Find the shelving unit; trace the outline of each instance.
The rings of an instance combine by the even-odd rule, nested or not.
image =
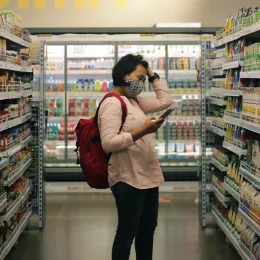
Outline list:
[[[212,157],[211,159],[211,163],[221,171],[224,172],[228,171],[227,170],[227,166],[225,166],[216,159],[217,158]]]
[[[30,48],[31,40],[29,33],[16,25],[17,35],[12,34],[14,31],[9,22],[0,23],[0,38],[3,43],[1,51],[0,69],[1,73],[0,82],[0,170],[1,189],[0,206],[0,219],[2,226],[0,233],[1,238],[0,247],[0,260],[4,259],[13,247],[18,241],[18,239],[27,226],[31,219],[32,214],[31,193],[33,186],[29,176],[29,172],[33,163],[31,145],[33,138],[30,127],[32,116],[30,101],[33,93],[31,84],[32,74],[32,68],[29,59],[29,51],[23,48]],[[12,51],[17,53],[17,58],[10,57],[7,51]],[[2,16],[3,11],[1,9],[0,14]],[[10,11],[8,15],[12,15]],[[21,55],[24,58],[20,59]]]
[[[224,232],[228,239],[235,248],[243,260],[251,260],[251,259],[244,251],[241,247],[239,241],[236,237],[227,227],[223,222],[215,211],[212,211],[212,213],[216,222],[223,232]]]
[[[225,181],[223,184],[224,189],[235,199],[236,199],[236,201],[240,202],[240,194],[232,187],[227,183]]]
[[[209,127],[208,130],[214,133],[219,136],[223,137],[225,134],[225,133],[224,129],[222,129],[213,125]]]
[[[231,197],[227,197],[222,194],[219,190],[218,188],[213,185],[211,186],[212,190],[217,198],[222,204],[226,205],[227,202],[228,204],[231,200]]]
[[[218,64],[221,69],[209,73],[209,78],[216,77],[212,82],[211,89],[209,90],[210,96],[218,96],[227,101],[225,110],[215,114],[222,117],[223,114],[225,134],[220,130],[210,127],[209,131],[215,133],[217,140],[214,145],[213,151],[217,151],[214,156],[224,157],[229,166],[225,169],[214,157],[210,162],[216,167],[213,172],[206,168],[202,173],[205,179],[209,179],[213,173],[213,183],[222,183],[222,187],[231,197],[230,203],[226,203],[226,208],[222,206],[225,196],[215,188],[213,189],[214,197],[212,204],[212,214],[217,224],[222,230],[238,252],[242,259],[255,259],[253,249],[245,246],[245,229],[240,230],[235,220],[240,217],[245,228],[251,232],[258,237],[260,236],[260,221],[255,214],[259,211],[256,204],[256,195],[250,197],[250,202],[246,201],[249,197],[247,189],[256,190],[257,195],[260,189],[259,154],[259,149],[260,119],[259,114],[252,109],[252,104],[258,104],[259,98],[259,85],[260,69],[254,66],[250,61],[255,58],[258,65],[258,59],[251,51],[254,47],[248,39],[254,39],[256,43],[260,41],[260,29],[259,16],[260,12],[257,9],[250,13],[244,8],[244,14],[241,10],[227,20],[226,27],[218,31],[212,43],[213,48],[219,48],[214,50],[217,55],[213,55],[214,60],[209,62],[209,64]],[[209,79],[204,86],[203,88],[210,89]],[[221,70],[227,75],[222,77]],[[247,204],[248,210],[243,206]],[[239,50],[239,52],[234,52],[234,49]],[[235,23],[227,23],[232,20]],[[245,18],[246,14],[251,16]],[[202,214],[205,212],[202,207]],[[206,141],[203,145],[207,145]]]
[[[252,174],[254,173],[249,172],[249,170],[245,167],[243,166],[246,165],[242,163],[242,164],[239,170],[241,175],[245,178],[255,186],[260,189],[260,178],[254,175]]]
[[[226,101],[222,98],[224,97],[218,97],[210,96],[209,99],[210,103],[215,105],[222,106],[226,106]]]
[[[243,218],[248,224],[256,233],[256,234],[260,235],[260,228],[259,224],[258,224],[243,210],[240,206],[239,211],[239,212]]]
[[[244,66],[244,62],[242,61],[235,61],[233,62],[229,62],[222,65],[222,69],[225,70],[233,69],[238,68],[241,66]]]
[[[224,141],[223,143],[223,147],[232,152],[240,157],[244,155],[244,157],[247,153],[247,150],[241,148],[237,146],[230,143]]]

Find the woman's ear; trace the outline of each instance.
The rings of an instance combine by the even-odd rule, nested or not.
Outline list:
[[[123,81],[127,81],[125,82],[129,81],[130,77],[131,76],[127,75],[123,78],[125,80]]]

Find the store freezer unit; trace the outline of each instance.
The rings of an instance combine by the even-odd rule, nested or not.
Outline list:
[[[79,43],[75,45],[56,42],[46,44],[45,76],[44,89],[46,117],[45,154],[45,180],[80,180],[84,178],[76,164],[75,144],[76,140],[75,127],[80,118],[89,118],[94,116],[98,105],[104,95],[113,89],[112,74],[112,69],[119,58],[129,53],[141,54],[148,61],[151,68],[159,74],[162,80],[167,80],[176,108],[174,112],[154,136],[154,142],[163,171],[167,180],[197,180],[198,162],[200,158],[201,120],[200,101],[200,86],[198,78],[201,52],[199,42],[190,44],[186,43],[180,44],[156,42],[132,44],[128,43],[123,45],[119,43],[109,44],[84,44]],[[144,91],[141,95],[149,97],[156,97],[151,85],[147,81]]]

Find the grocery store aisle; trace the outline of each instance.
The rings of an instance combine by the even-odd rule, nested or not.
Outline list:
[[[116,210],[114,204],[113,197],[108,194],[103,195],[99,194],[66,194],[62,195],[47,195],[47,223],[44,231],[30,231],[22,235],[19,243],[6,259],[12,260],[110,260],[110,253],[116,226]],[[154,254],[154,260],[184,260],[188,259],[199,260],[223,260],[240,259],[235,250],[227,245],[222,231],[214,229],[210,229],[204,230],[200,228],[198,221],[196,204],[194,204],[195,194],[187,193],[175,193],[166,195],[171,199],[171,203],[160,203],[160,210],[159,225],[156,234]],[[134,250],[132,251],[131,260],[135,260]]]

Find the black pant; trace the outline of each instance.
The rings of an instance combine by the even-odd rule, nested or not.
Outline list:
[[[128,260],[130,255],[131,246],[135,237],[136,260],[152,260],[153,250],[153,244],[154,232],[157,225],[159,198],[159,191],[158,187],[156,188],[141,190],[122,182],[113,185],[111,189],[114,195],[118,212],[118,227],[113,246],[112,255],[112,260]]]

